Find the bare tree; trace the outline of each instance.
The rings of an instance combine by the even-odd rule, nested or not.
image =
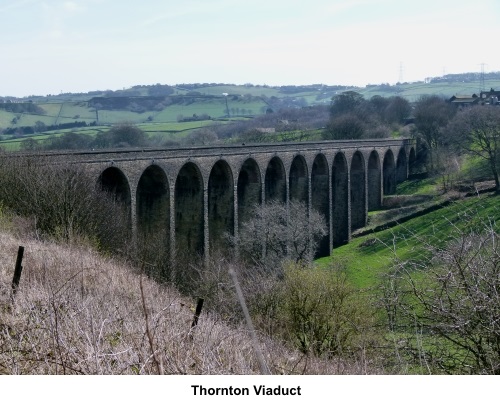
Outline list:
[[[461,150],[484,159],[488,162],[491,172],[495,181],[496,192],[500,193],[500,183],[498,166],[500,155],[500,108],[491,106],[479,106],[466,109],[458,113],[448,127],[447,132],[450,141],[453,141]]]
[[[425,142],[429,150],[430,164],[430,169],[435,171],[437,162],[435,158],[439,156],[436,152],[440,146],[444,143],[443,133],[446,126],[453,116],[455,109],[443,99],[437,96],[424,96],[419,99],[415,105],[414,115],[415,119],[414,121],[417,132]]]
[[[238,239],[233,237],[233,242],[238,245],[242,255],[254,261],[259,262],[270,268],[279,268],[281,261],[287,259],[299,262],[307,262],[312,260],[320,240],[327,233],[326,222],[323,216],[312,208],[309,214],[306,204],[302,202],[291,201],[288,207],[285,203],[271,202],[254,208],[252,219],[242,225]]]
[[[461,232],[445,249],[429,248],[429,253],[433,259],[427,262],[399,262],[386,291],[385,300],[393,330],[399,333],[402,348],[431,370],[438,368],[448,373],[471,374],[500,374],[500,280],[498,270],[500,262],[499,234],[493,225],[487,225],[484,232]]]

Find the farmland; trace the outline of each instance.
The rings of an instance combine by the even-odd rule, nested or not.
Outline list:
[[[30,138],[37,141],[71,132],[94,136],[109,129],[113,125],[124,123],[134,124],[151,136],[170,142],[183,140],[191,131],[208,126],[225,124],[232,120],[246,119],[287,108],[301,108],[318,105],[328,105],[334,95],[348,90],[357,92],[367,100],[374,96],[390,97],[401,96],[412,102],[424,95],[437,95],[447,98],[453,95],[471,95],[479,92],[480,83],[476,73],[457,77],[453,75],[428,82],[369,85],[363,87],[331,86],[320,84],[297,86],[238,85],[209,83],[194,84],[135,86],[129,89],[118,90],[94,91],[88,93],[39,96],[12,100],[7,97],[0,97],[0,145],[3,150],[17,151],[23,139]],[[490,74],[482,84],[486,88],[500,88],[500,77]]]

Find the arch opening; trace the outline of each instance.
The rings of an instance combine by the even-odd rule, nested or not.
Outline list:
[[[371,211],[375,210],[380,209],[382,201],[381,167],[379,156],[376,151],[371,151],[368,162],[368,210]]]
[[[170,195],[167,176],[163,170],[159,166],[151,165],[144,171],[139,180],[136,195],[136,204],[138,237],[144,246],[149,246],[153,249],[161,249],[162,252],[169,252],[170,243]]]
[[[285,170],[282,161],[277,157],[273,157],[269,163],[266,170],[265,177],[265,198],[266,202],[274,201],[281,202],[286,202],[286,179]]]
[[[396,184],[398,184],[404,182],[408,177],[408,166],[406,152],[404,148],[401,148],[398,154],[396,172]]]
[[[344,154],[340,152],[335,156],[332,168],[332,200],[333,204],[332,209],[332,235],[333,245],[336,246],[347,243],[349,240],[349,205],[348,201],[349,195],[349,183],[347,163]]]
[[[202,255],[204,252],[204,215],[203,192],[203,180],[200,172],[197,166],[190,162],[182,167],[177,176],[175,184],[175,235],[176,249],[184,252],[188,254],[196,253]]]
[[[390,149],[384,154],[383,167],[383,191],[384,195],[390,195],[395,194],[396,190],[396,175],[394,155]]]
[[[249,221],[251,218],[253,207],[262,203],[261,185],[261,180],[260,171],[258,165],[254,159],[247,159],[242,166],[238,178],[237,190],[238,206],[238,229],[241,228],[242,224]]]
[[[101,190],[109,193],[113,195],[116,201],[125,204],[130,204],[131,201],[130,188],[127,178],[121,170],[115,167],[109,167],[101,173],[99,179],[99,183],[101,187]]]
[[[308,206],[308,174],[307,165],[303,156],[296,156],[293,160],[290,168],[289,183],[289,195],[291,201],[298,201],[303,202]]]
[[[365,226],[367,217],[366,202],[366,187],[365,164],[363,155],[358,151],[353,156],[351,162],[350,178],[351,210],[351,231]]]
[[[330,219],[329,210],[329,174],[328,163],[324,155],[321,154],[316,156],[312,166],[311,175],[311,204],[312,208],[319,212],[326,220],[328,232],[320,241],[315,255],[315,258],[330,256],[330,238],[329,225]]]
[[[123,207],[126,213],[126,217],[128,221],[127,225],[129,229],[132,227],[131,196],[130,186],[127,178],[121,170],[115,167],[108,167],[103,171],[99,177],[98,182],[101,190],[112,195],[115,201]]]
[[[234,234],[234,199],[233,176],[230,168],[226,161],[220,160],[212,167],[208,182],[208,221],[210,246],[219,249],[223,247],[223,241],[226,233]]]

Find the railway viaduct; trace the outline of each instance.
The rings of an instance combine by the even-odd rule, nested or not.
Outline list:
[[[309,209],[317,209],[327,220],[329,232],[320,245],[317,256],[329,255],[333,247],[350,241],[352,231],[366,225],[368,211],[380,208],[384,195],[394,194],[397,183],[405,180],[415,159],[415,147],[410,139],[380,139],[376,140],[333,141],[239,145],[190,148],[96,151],[55,154],[51,158],[69,163],[85,164],[94,174],[103,189],[114,193],[116,199],[125,205],[129,213],[130,225],[135,235],[153,234],[161,238],[165,248],[173,254],[175,248],[181,247],[189,252],[209,255],[210,249],[221,244],[225,233],[237,234],[242,223],[249,219],[253,206],[275,200],[287,203],[293,200],[303,201]]]

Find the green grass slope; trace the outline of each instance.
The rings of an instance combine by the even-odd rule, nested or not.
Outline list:
[[[379,281],[381,276],[391,270],[391,266],[396,256],[401,260],[416,260],[425,261],[431,259],[430,246],[439,248],[449,243],[462,231],[484,229],[485,224],[490,224],[498,229],[500,225],[500,195],[483,195],[453,202],[446,207],[416,218],[392,228],[372,234],[353,239],[351,243],[334,249],[330,257],[323,258],[316,261],[320,265],[326,265],[331,261],[344,263],[346,267],[349,277],[356,286],[363,288],[374,287]]]

